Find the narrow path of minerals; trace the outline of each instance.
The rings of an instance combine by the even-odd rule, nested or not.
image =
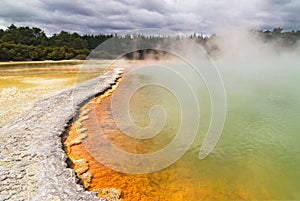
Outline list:
[[[121,75],[122,69],[115,69],[97,78],[55,94],[36,103],[32,109],[26,112],[16,121],[10,124],[0,128],[0,200],[95,200],[99,200],[95,193],[85,191],[83,187],[76,182],[76,177],[73,170],[67,168],[66,159],[68,158],[62,148],[61,136],[71,120],[77,114],[79,106],[96,95],[102,93],[111,87]]]

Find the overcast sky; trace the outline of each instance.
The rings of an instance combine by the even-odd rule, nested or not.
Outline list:
[[[215,33],[219,30],[228,27],[240,27],[250,29],[263,29],[277,27],[282,27],[287,30],[295,29],[300,30],[300,0],[67,0],[0,0],[0,28],[3,29],[13,23],[18,26],[33,26],[41,28],[48,34],[58,33],[62,30],[73,32],[93,34],[104,33],[122,33],[136,29],[153,28],[159,28],[166,29],[182,33]]]

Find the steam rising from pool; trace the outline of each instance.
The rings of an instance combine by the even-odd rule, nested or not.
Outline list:
[[[256,200],[296,200],[300,199],[300,195],[298,191],[300,187],[300,174],[298,170],[300,165],[300,137],[298,133],[300,117],[299,69],[300,57],[299,47],[289,48],[280,48],[275,41],[264,44],[259,37],[252,33],[238,30],[219,34],[210,45],[217,45],[218,50],[209,55],[195,44],[184,41],[172,44],[168,50],[169,55],[162,54],[160,59],[154,60],[158,55],[151,55],[145,61],[130,61],[118,60],[126,69],[124,78],[112,96],[113,102],[112,107],[104,107],[109,121],[119,119],[119,123],[129,117],[134,124],[146,128],[151,124],[151,120],[159,119],[158,123],[165,123],[164,127],[158,130],[157,136],[147,139],[136,139],[140,132],[133,133],[133,128],[125,128],[129,124],[118,126],[118,122],[105,124],[105,119],[98,122],[97,118],[102,118],[100,113],[91,116],[87,126],[88,137],[84,143],[85,147],[94,158],[110,168],[127,173],[132,173],[132,167],[140,167],[136,173],[151,173],[153,169],[159,171],[147,175],[149,186],[157,185],[157,189],[151,190],[151,195],[155,196],[172,195],[187,197],[191,200]],[[154,153],[171,143],[180,127],[180,120],[194,124],[195,116],[198,112],[193,106],[179,100],[170,88],[150,84],[163,79],[170,82],[173,88],[183,93],[187,90],[181,81],[167,77],[168,73],[162,73],[162,66],[166,66],[184,78],[185,84],[190,86],[199,106],[199,112],[198,127],[195,138],[190,136],[181,142],[175,142],[174,154],[182,149],[186,151],[177,161],[163,168],[157,168],[157,164],[169,158],[162,154],[160,159],[144,161],[144,165],[140,163],[139,157],[149,153]],[[127,152],[131,152],[139,156],[130,161],[126,156],[123,163],[118,160],[118,155],[112,156],[103,150],[103,141],[97,146],[97,140],[100,134],[111,140],[110,145],[104,142],[105,146],[114,146]],[[214,112],[222,112],[222,106],[227,99],[226,110],[226,119],[220,140],[210,141],[218,136],[217,129],[211,129],[211,123],[214,119]],[[123,177],[139,177],[128,174],[120,175],[119,182],[115,182],[115,186],[108,187],[124,188],[124,192],[130,192],[124,185]],[[124,102],[124,96],[129,96],[128,111],[119,116],[113,110],[119,111]],[[163,115],[159,112],[151,115],[151,108],[159,104],[164,109],[166,121],[160,119]],[[199,152],[205,143],[210,145],[211,150],[204,149],[205,160],[199,160]],[[149,83],[148,87],[140,87],[133,93],[126,89],[141,83]],[[224,86],[226,98],[213,90],[220,86]],[[192,115],[187,115],[182,119],[182,104],[187,104],[187,111]],[[193,132],[195,127],[187,126],[183,133]],[[90,133],[88,125],[99,125],[96,133],[94,126]],[[218,118],[216,125],[223,127],[222,118]],[[152,47],[163,51],[163,45]],[[187,141],[191,140],[192,144],[186,149]],[[213,75],[219,75],[221,79],[206,79],[218,77]],[[140,191],[148,194],[147,190],[141,188]],[[158,175],[164,176],[164,181],[160,180]],[[214,74],[213,69],[218,69],[218,74]],[[131,137],[125,137],[130,130]],[[136,187],[145,185],[136,183]],[[111,161],[115,166],[109,166]]]

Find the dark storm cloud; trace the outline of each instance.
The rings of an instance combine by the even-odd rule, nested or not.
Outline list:
[[[83,1],[75,0],[71,1],[51,0],[26,0],[20,1],[0,0],[1,5],[0,10],[0,17],[1,29],[13,23],[20,26],[35,26],[40,27],[45,30],[49,34],[56,33],[62,30],[73,32],[86,33],[119,33],[129,31],[134,29],[153,28],[157,28],[168,29],[184,33],[190,33],[194,32],[203,33],[208,33],[215,32],[225,27],[262,28],[267,28],[280,26],[286,29],[300,29],[300,0],[190,0],[181,1],[177,0],[114,0],[109,1],[105,0],[89,0]]]
[[[88,16],[93,16],[93,14],[94,14],[92,10],[88,8],[85,8],[84,5],[77,2],[75,3],[72,1],[65,2],[57,1],[41,1],[45,4],[42,4],[42,9],[45,10],[49,12],[56,12],[56,11],[65,13],[66,14],[72,14],[76,13],[77,15]]]

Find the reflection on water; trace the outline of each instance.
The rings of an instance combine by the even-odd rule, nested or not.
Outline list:
[[[232,85],[229,80],[224,79],[227,88],[228,102],[227,118],[223,134],[217,146],[211,154],[204,160],[198,160],[198,153],[209,124],[210,116],[210,107],[207,92],[202,92],[206,88],[200,84],[199,91],[201,114],[201,120],[198,135],[189,151],[179,160],[171,166],[163,170],[150,174],[126,174],[114,171],[102,165],[100,161],[96,161],[85,148],[83,144],[71,146],[71,155],[77,155],[88,160],[89,166],[89,171],[93,176],[88,190],[95,191],[100,188],[117,188],[122,190],[122,199],[127,200],[274,200],[300,200],[300,176],[300,145],[299,125],[300,117],[300,94],[296,93],[300,78],[291,73],[286,79],[274,82],[266,76],[262,82],[254,83],[241,82],[237,85]],[[134,122],[141,127],[149,123],[148,110],[155,104],[163,105],[167,112],[168,119],[164,128],[157,136],[149,140],[140,140],[128,137],[120,131],[114,121],[111,111],[111,96],[106,97],[97,103],[97,98],[89,103],[86,107],[92,110],[89,114],[89,119],[83,122],[83,127],[89,129],[85,132],[91,137],[101,130],[111,143],[123,150],[134,153],[149,153],[160,149],[170,142],[178,130],[180,119],[180,110],[179,105],[175,97],[165,89],[153,86],[149,86],[141,89],[133,95],[130,103],[130,113]],[[151,79],[149,75],[123,79],[114,93],[114,97],[126,92],[126,86],[132,82],[136,82],[140,79]],[[99,146],[106,146],[104,142],[86,140],[95,150]],[[69,136],[77,132],[73,124]]]

